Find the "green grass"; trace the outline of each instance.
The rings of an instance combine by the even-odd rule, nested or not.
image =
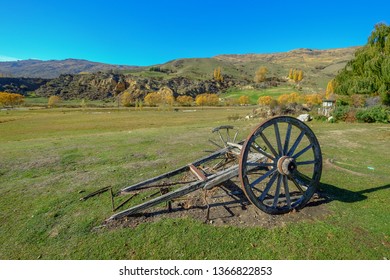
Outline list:
[[[231,98],[232,99],[237,99],[241,96],[245,95],[248,96],[251,104],[258,104],[258,98],[261,96],[270,96],[277,100],[278,97],[283,94],[289,94],[293,92],[297,92],[297,90],[292,88],[293,87],[286,86],[282,87],[276,87],[264,89],[231,89],[227,92],[225,93],[220,96],[227,99]]]
[[[47,107],[48,103],[48,98],[46,97],[35,97],[27,96],[24,100],[24,104],[22,104],[26,107]],[[85,107],[115,107],[117,102],[113,101],[91,100],[90,100],[84,100]],[[82,100],[80,99],[72,99],[70,100],[61,100],[61,102],[57,105],[60,107],[81,107],[82,105]]]
[[[313,122],[309,124],[316,134],[321,144],[324,160],[331,158],[335,165],[344,169],[337,169],[328,164],[324,165],[321,189],[333,200],[326,204],[329,214],[310,221],[291,222],[270,229],[258,227],[253,228],[217,227],[187,218],[183,219],[163,219],[158,222],[142,224],[135,228],[124,228],[91,230],[111,215],[111,202],[107,193],[82,202],[78,199],[85,194],[111,184],[115,190],[190,162],[204,155],[210,131],[213,127],[228,123],[228,117],[237,114],[241,116],[248,114],[248,108],[206,108],[188,112],[146,110],[142,111],[106,109],[62,109],[0,112],[0,255],[0,259],[354,259],[377,259],[390,258],[390,208],[388,200],[390,190],[389,155],[390,126],[382,124],[354,124]],[[244,138],[260,120],[238,120],[231,123],[240,128],[240,137]],[[361,174],[352,174],[345,169]]]

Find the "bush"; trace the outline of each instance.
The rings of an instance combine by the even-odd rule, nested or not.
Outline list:
[[[377,122],[384,123],[388,123],[390,118],[390,113],[389,109],[383,106],[373,106],[375,107],[366,108],[358,110],[356,114],[356,117],[358,121],[370,123]]]
[[[332,115],[335,121],[345,121],[349,116],[349,112],[351,111],[351,107],[347,106],[338,106],[333,110]]]

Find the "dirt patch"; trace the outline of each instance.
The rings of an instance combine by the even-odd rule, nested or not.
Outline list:
[[[207,191],[199,190],[178,200],[173,202],[171,211],[168,211],[167,207],[157,207],[143,213],[118,220],[110,221],[105,224],[106,228],[114,229],[120,227],[135,227],[143,223],[150,222],[156,222],[164,218],[191,218],[208,224],[212,226],[258,227],[269,228],[280,227],[290,223],[301,221],[312,221],[324,218],[331,213],[325,204],[329,199],[316,193],[305,208],[282,215],[270,215],[263,212],[250,203],[243,192],[234,181]]]

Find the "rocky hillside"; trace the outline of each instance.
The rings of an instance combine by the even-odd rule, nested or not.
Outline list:
[[[47,83],[49,81],[48,79],[36,78],[14,78],[0,77],[0,92],[6,92],[24,94],[31,92],[36,90]]]
[[[54,60],[50,60],[46,61],[29,59],[31,60],[25,60],[6,62],[0,62],[0,76],[15,77],[45,78],[49,79],[58,77],[62,74],[78,74],[84,72],[92,73],[100,71],[118,70],[119,71],[136,69],[139,67],[133,66],[114,65],[94,62],[76,59]]]
[[[47,97],[53,95],[61,96],[63,99],[84,98],[91,100],[95,100],[109,98],[127,91],[133,96],[134,100],[142,98],[148,93],[167,87],[173,91],[174,96],[185,95],[189,95],[194,97],[198,94],[205,93],[217,93],[233,86],[242,85],[242,82],[232,79],[226,79],[222,82],[218,82],[214,80],[195,80],[183,77],[175,77],[168,79],[160,79],[139,77],[127,74],[121,74],[105,72],[97,72],[99,73],[75,75],[67,74],[51,80],[34,92],[39,96]]]

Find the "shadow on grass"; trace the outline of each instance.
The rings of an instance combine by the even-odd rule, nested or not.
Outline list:
[[[318,192],[320,196],[326,199],[320,203],[327,203],[331,201],[335,200],[347,203],[352,203],[362,201],[367,199],[366,194],[383,190],[390,189],[390,184],[382,186],[370,188],[356,192],[340,188],[329,184],[321,183],[319,187],[319,192]]]

